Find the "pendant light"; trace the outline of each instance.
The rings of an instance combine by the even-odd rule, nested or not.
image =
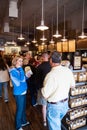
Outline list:
[[[82,20],[82,32],[80,36],[77,37],[83,39],[86,38],[87,38],[87,37],[84,33],[84,12],[85,0],[83,0],[83,7]]]
[[[20,36],[17,38],[20,40],[24,40],[24,38],[22,32],[22,4],[21,6],[21,12],[20,25]]]
[[[38,47],[39,46],[36,42],[35,46]]]
[[[43,30],[43,34],[42,38],[39,39],[42,41],[46,41],[47,39],[45,37],[44,32]]]
[[[32,42],[33,43],[37,43],[37,42],[35,38],[35,36]]]
[[[34,43],[38,43],[37,42],[35,38],[35,15],[34,17],[34,38],[32,42]]]
[[[42,0],[42,14],[41,25],[35,28],[42,31],[49,29],[49,27],[45,26],[44,23],[44,0]]]
[[[15,41],[14,40],[14,24],[13,26],[13,38],[11,44],[15,46],[17,45]]]
[[[51,33],[52,37],[51,35],[51,39],[50,43],[53,44],[56,42],[53,40],[53,16],[52,18],[52,22],[51,31],[52,35]]]
[[[62,42],[66,42],[67,40],[65,36],[65,5],[64,8],[64,28],[63,39],[61,39]]]
[[[26,44],[27,45],[29,45],[30,44],[29,39],[29,23],[28,25],[28,40]]]
[[[45,45],[45,42],[44,41],[40,44]]]
[[[53,35],[53,37],[57,38],[61,37],[61,34],[59,34],[58,27],[58,0],[57,1],[57,25],[56,34]]]

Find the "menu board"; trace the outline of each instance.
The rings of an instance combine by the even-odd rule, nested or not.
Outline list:
[[[75,44],[75,40],[69,40],[69,52],[75,52],[76,47]]]
[[[54,50],[55,46],[55,44],[49,44],[48,46],[48,50],[52,50],[50,51]]]
[[[62,42],[62,52],[68,52],[68,42],[66,41],[64,42]]]
[[[57,50],[58,52],[62,52],[62,43],[61,42],[57,42]]]

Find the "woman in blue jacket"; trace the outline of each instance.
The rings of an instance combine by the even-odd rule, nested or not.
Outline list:
[[[26,97],[27,89],[26,78],[24,72],[22,68],[23,60],[21,56],[16,56],[12,61],[12,66],[9,70],[10,75],[13,86],[13,94],[15,98],[16,104],[16,119],[15,117],[16,123],[16,130],[23,130],[23,128],[21,127],[28,125],[29,123],[28,121],[27,123],[26,116]]]

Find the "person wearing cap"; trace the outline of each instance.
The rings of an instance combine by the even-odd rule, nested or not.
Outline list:
[[[62,61],[61,54],[59,52],[55,51],[53,52],[52,53],[50,59],[50,63],[52,68],[51,70],[46,76],[44,80],[43,87],[41,90],[42,94],[47,101],[47,116],[48,126],[49,130],[61,130],[61,121],[67,112],[69,108],[68,105],[68,99],[69,91],[71,87],[75,87],[75,81],[72,71],[67,67],[61,65],[61,59]]]

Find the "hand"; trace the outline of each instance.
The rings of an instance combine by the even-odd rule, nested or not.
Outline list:
[[[26,76],[29,78],[31,77],[31,74],[29,73],[28,72]]]

